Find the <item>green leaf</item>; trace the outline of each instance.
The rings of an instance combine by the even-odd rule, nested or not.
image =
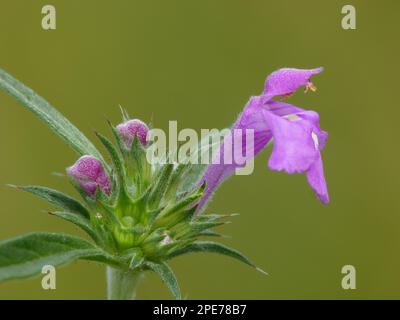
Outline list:
[[[154,184],[151,186],[149,195],[148,196],[149,209],[154,209],[158,207],[166,191],[169,183],[170,177],[173,171],[173,164],[168,163],[163,165],[160,169],[157,175],[154,179]]]
[[[118,130],[113,125],[110,121],[107,121],[109,126],[110,126],[112,132],[118,147],[121,153],[124,154],[127,152],[128,152],[128,150],[125,144],[120,135]]]
[[[84,239],[64,234],[50,233],[33,233],[0,242],[0,281],[27,277],[35,275],[41,272],[42,268],[46,265],[59,266],[78,259],[84,259],[98,261],[111,264],[116,264],[116,261],[108,254],[98,247]]]
[[[208,166],[209,165],[203,164],[191,164],[189,170],[185,173],[181,179],[178,189],[177,193],[180,194],[193,191],[196,187],[201,178],[204,174]]]
[[[27,87],[5,71],[0,69],[0,89],[2,89],[41,119],[44,122],[57,134],[71,146],[79,155],[91,155],[101,160],[103,160],[102,156],[86,136],[81,132],[67,119],[44,99],[37,94],[31,89]]]
[[[124,176],[125,176],[124,171],[123,163],[119,153],[118,152],[114,147],[112,143],[104,136],[96,131],[97,138],[98,137],[109,153],[115,167],[116,172],[120,180],[120,183],[123,184]]]
[[[222,234],[209,230],[205,230],[201,232],[197,235],[199,236],[206,237],[227,237]]]
[[[39,186],[16,186],[16,188],[26,191],[35,195],[43,199],[56,206],[66,210],[70,212],[78,214],[89,220],[89,213],[87,209],[78,201],[63,193],[59,191],[45,187]]]
[[[187,171],[191,168],[191,164],[187,164],[179,163],[174,169],[171,175],[170,181],[165,196],[167,199],[171,199],[174,200],[177,198],[178,190],[179,187],[181,182],[182,177],[184,176],[186,171]]]
[[[131,255],[131,259],[129,264],[129,268],[131,269],[135,269],[140,267],[144,261],[144,259],[143,252],[138,248],[134,248],[132,251]]]
[[[86,232],[96,243],[99,241],[99,237],[96,232],[92,227],[88,219],[84,218],[80,215],[74,213],[68,212],[63,212],[58,211],[54,212],[48,212],[51,214],[74,224]]]
[[[151,166],[146,157],[146,151],[139,139],[137,135],[134,135],[130,151],[127,152],[127,156],[126,161],[128,167],[129,175],[130,173],[130,178],[136,181],[136,185],[140,188],[139,191],[140,193],[146,189],[150,181],[151,171]]]
[[[195,207],[194,202],[199,199],[202,195],[202,193],[195,193],[179,201],[173,206],[164,210],[164,212],[161,212],[160,216],[156,216],[153,218],[157,218],[154,224],[154,227],[158,227],[162,226],[171,227],[187,217],[188,218],[192,218],[194,211],[190,210],[183,210],[187,207],[192,204],[192,207]]]
[[[127,110],[120,105],[119,106],[124,123],[125,122],[129,120],[130,118],[128,113]]]
[[[221,254],[235,259],[246,264],[251,266],[255,268],[262,273],[266,274],[266,272],[255,266],[248,258],[238,251],[234,249],[228,247],[220,243],[215,242],[211,241],[197,241],[180,250],[178,250],[169,255],[169,259],[175,257],[188,253],[203,252],[208,252]]]
[[[232,214],[202,214],[197,216],[196,219],[197,221],[202,222],[208,222],[215,221],[221,219],[229,218],[234,217],[239,215],[238,213],[234,213]]]
[[[192,222],[190,225],[191,228],[190,228],[193,232],[198,233],[202,232],[202,231],[217,227],[223,225],[230,223],[229,221],[225,222],[226,221],[208,221],[206,222]]]
[[[177,202],[174,206],[168,209],[165,213],[165,215],[181,210],[185,208],[191,204],[193,204],[199,199],[203,196],[203,192],[196,192],[178,201]]]
[[[165,263],[164,262],[158,263],[148,261],[145,263],[152,271],[156,272],[167,286],[176,299],[179,300],[181,299],[181,295],[179,286],[176,278],[171,268]]]

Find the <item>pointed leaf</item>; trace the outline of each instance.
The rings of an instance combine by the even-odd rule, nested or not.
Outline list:
[[[151,270],[159,274],[159,275],[163,281],[167,286],[176,299],[179,300],[181,299],[181,295],[179,286],[176,278],[171,268],[165,263],[164,262],[158,263],[151,262],[147,261],[146,264]]]
[[[146,157],[146,151],[139,139],[137,135],[134,135],[130,151],[127,152],[127,165],[129,169],[130,178],[135,180],[138,187],[143,187],[140,189],[146,189],[149,183],[151,172],[151,166]],[[139,190],[141,192],[145,190]]]
[[[127,110],[120,105],[119,106],[124,123],[125,122],[129,120],[130,118],[128,113]]]
[[[229,221],[225,222],[226,221],[209,221],[207,222],[192,222],[190,225],[192,231],[198,233],[202,232],[202,231],[206,230],[223,225],[230,223]]]
[[[114,147],[112,143],[104,136],[96,131],[97,138],[98,137],[109,153],[115,167],[116,172],[122,184],[124,177],[124,170],[122,160],[119,153],[118,152]]]
[[[157,175],[157,177],[153,180],[155,181],[148,196],[148,200],[149,206],[150,209],[154,209],[158,207],[168,186],[170,178],[173,168],[173,164],[165,164],[160,170]]]
[[[128,150],[117,129],[113,125],[110,121],[108,121],[108,125],[109,125],[111,129],[116,142],[117,142],[118,147],[122,154],[124,154],[128,152]]]
[[[27,87],[5,71],[0,69],[0,89],[2,89],[41,119],[45,123],[80,155],[91,155],[101,160],[103,159],[101,155],[95,147],[85,135],[81,132],[67,119],[44,99],[37,94],[31,89]]]
[[[33,233],[0,242],[0,281],[18,278],[22,278],[32,276],[41,272],[42,268],[46,265],[59,266],[78,259],[83,259],[114,263],[111,257],[102,250],[93,244],[83,239],[65,234],[47,233]]]
[[[131,254],[131,259],[129,264],[129,268],[131,269],[135,269],[140,267],[144,261],[144,257],[142,251],[138,248],[134,248]]]
[[[84,218],[80,215],[73,213],[69,212],[65,212],[58,211],[54,212],[50,212],[50,214],[54,215],[74,224],[80,228],[84,231],[97,243],[99,240],[99,238],[96,232],[91,225],[88,219]]]
[[[167,199],[172,198],[170,199],[175,199],[177,198],[178,190],[181,180],[185,173],[186,172],[190,170],[191,166],[190,164],[186,164],[180,163],[174,169],[171,175],[170,181],[166,195],[165,195]]]
[[[177,202],[173,207],[167,209],[167,210],[165,213],[165,215],[171,214],[172,213],[183,209],[189,206],[190,205],[194,205],[196,201],[202,197],[204,193],[200,192],[196,192],[178,201]]]
[[[180,250],[174,252],[168,257],[171,258],[176,257],[187,253],[202,252],[209,252],[216,253],[231,257],[255,268],[260,271],[263,271],[257,268],[248,258],[238,251],[234,249],[228,247],[220,243],[209,241],[196,241],[190,245]]]
[[[43,199],[56,206],[66,210],[70,212],[78,214],[88,219],[89,217],[89,213],[87,209],[78,201],[63,193],[59,191],[45,187],[39,186],[17,186],[17,188],[26,191],[35,195]]]
[[[166,208],[164,212],[162,212],[160,216],[155,216],[152,218],[157,218],[154,223],[154,227],[164,226],[166,227],[170,227],[178,223],[182,220],[186,218],[192,218],[194,211],[190,210],[195,206],[194,202],[200,198],[203,194],[195,193],[177,202],[174,206],[170,208]],[[188,207],[190,208],[187,210],[183,210]]]
[[[227,237],[222,234],[209,230],[205,230],[201,232],[197,235],[199,236],[206,237]]]

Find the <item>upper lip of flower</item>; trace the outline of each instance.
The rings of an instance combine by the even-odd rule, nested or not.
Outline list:
[[[263,95],[270,99],[275,96],[283,96],[293,94],[299,87],[304,86],[306,90],[310,89],[315,92],[315,87],[310,80],[311,77],[323,71],[323,67],[318,67],[320,68],[308,69],[282,68],[270,74],[266,80]]]
[[[282,101],[271,100],[275,97],[285,97],[295,92],[298,88],[303,86],[315,92],[315,87],[310,80],[311,76],[322,72],[323,68],[305,69],[283,68],[272,73],[266,80],[263,93],[259,96],[251,97],[243,111],[233,126],[233,129],[253,129],[255,138],[254,151],[254,156],[273,139],[274,143],[273,150],[269,162],[269,167],[273,170],[283,170],[289,173],[306,173],[308,181],[318,198],[325,204],[329,203],[329,198],[324,175],[320,151],[324,148],[328,134],[319,128],[319,115],[314,111],[306,110]],[[235,167],[231,165],[211,165],[207,169],[202,180],[207,182],[206,194],[199,207],[203,205],[222,181],[234,171]]]

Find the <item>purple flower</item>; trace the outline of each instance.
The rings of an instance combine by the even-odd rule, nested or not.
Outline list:
[[[270,74],[265,83],[264,95],[269,98],[276,96],[287,96],[293,94],[299,87],[304,86],[306,91],[310,90],[315,91],[316,89],[310,80],[310,77],[323,71],[323,68],[318,68],[306,70],[304,69],[286,68],[282,68]]]
[[[146,145],[147,143],[147,134],[149,130],[148,126],[143,122],[142,121],[137,119],[134,119],[118,125],[117,129],[123,140],[126,146],[129,148],[131,147],[134,137],[137,136],[142,145]]]
[[[329,203],[329,198],[323,170],[322,158],[320,152],[324,147],[328,134],[319,128],[319,117],[316,112],[305,110],[281,101],[272,100],[276,95],[282,98],[292,95],[299,87],[304,86],[306,91],[310,90],[315,91],[315,87],[310,80],[311,76],[319,73],[324,69],[318,68],[309,70],[286,68],[275,71],[267,78],[263,93],[259,96],[251,97],[249,101],[233,126],[231,130],[238,129],[254,129],[254,148],[252,156],[257,154],[273,139],[274,143],[273,150],[268,163],[270,169],[279,171],[283,170],[290,174],[296,173],[305,173],[308,181],[320,201],[325,204]],[[218,186],[238,168],[238,164],[210,164],[200,182],[206,182],[205,194],[199,204],[199,209],[207,202]],[[224,146],[222,144],[219,156],[223,155]]]
[[[99,160],[92,156],[85,155],[78,159],[76,163],[72,167],[67,168],[67,172],[79,185],[82,189],[86,191],[89,195],[94,196],[98,187],[102,190],[105,194],[110,195],[111,191],[111,186],[109,178],[106,173],[102,164]]]

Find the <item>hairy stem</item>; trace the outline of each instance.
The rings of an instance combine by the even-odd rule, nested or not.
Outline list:
[[[138,284],[143,276],[143,272],[129,271],[115,268],[107,266],[106,274],[107,286],[107,300],[131,300],[135,299],[136,295],[136,291]]]

